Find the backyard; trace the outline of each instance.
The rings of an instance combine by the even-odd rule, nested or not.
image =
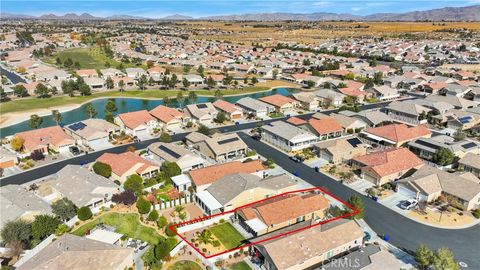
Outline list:
[[[202,270],[202,267],[196,263],[192,261],[184,260],[180,261],[179,261],[172,265],[173,266],[168,267],[168,270]]]
[[[230,223],[223,223],[210,228],[210,229],[213,234],[223,245],[227,250],[233,249],[242,245],[242,240],[243,242],[244,238]]]
[[[243,261],[241,261],[236,263],[235,263],[230,266],[230,269],[233,270],[249,270],[251,269],[247,263]]]
[[[92,229],[96,227],[97,225],[102,223],[116,228],[116,232],[123,234],[131,238],[138,239],[147,242],[151,244],[158,244],[165,238],[160,235],[152,228],[140,224],[138,215],[131,213],[117,213],[113,212],[104,214],[85,224],[81,226],[72,233],[79,236],[85,235],[87,231]]]

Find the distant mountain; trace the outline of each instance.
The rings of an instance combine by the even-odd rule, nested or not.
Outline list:
[[[341,14],[324,12],[312,13],[266,13],[248,14],[215,16],[211,16],[195,18],[179,14],[172,15],[161,18],[153,18],[157,20],[168,20],[172,21],[181,20],[208,20],[231,21],[285,21],[289,20],[298,21],[338,21],[343,20],[366,21],[422,21],[426,20],[435,21],[480,21],[480,5],[474,5],[465,7],[449,7],[423,11],[416,11],[404,13],[380,13],[363,16],[348,14]],[[0,13],[0,19],[32,19],[55,20],[133,20],[154,19],[135,16],[125,15],[114,15],[106,17],[96,17],[90,14],[86,13],[79,15],[72,13],[61,15],[48,14],[37,17],[28,15],[5,13]]]
[[[192,20],[196,19],[192,17],[179,14],[175,14],[173,15],[167,16],[159,19],[163,20]]]

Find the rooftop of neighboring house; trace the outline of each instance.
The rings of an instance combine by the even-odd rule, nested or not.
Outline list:
[[[444,135],[438,135],[430,138],[420,138],[413,140],[408,143],[409,146],[424,150],[433,153],[437,151],[442,148],[446,148],[450,150],[454,153],[461,152],[459,151],[466,153],[470,151],[475,150],[480,148],[480,143],[476,141],[469,140],[455,141],[455,139],[450,136]]]
[[[85,76],[97,76],[98,74],[96,70],[94,69],[80,69],[82,70],[77,70],[75,71],[77,75],[82,77]]]
[[[60,193],[62,197],[66,197],[72,201],[76,206],[80,207],[91,204],[99,200],[102,200],[105,196],[106,190],[110,191],[120,189],[117,185],[108,179],[94,173],[79,165],[67,165],[56,173],[48,177],[45,181],[40,184],[40,189],[43,187],[53,189]]]
[[[294,93],[293,92],[292,97],[299,101],[304,103],[317,102],[316,100],[316,96],[314,93],[310,92],[300,92],[298,93]]]
[[[407,185],[417,191],[428,195],[440,192],[444,192],[467,201],[469,201],[476,197],[480,192],[480,185],[471,179],[462,177],[461,175],[449,173],[430,166],[423,166],[410,176],[398,181],[398,183],[402,183]]]
[[[63,128],[70,131],[84,139],[91,140],[108,136],[108,133],[118,131],[120,128],[116,125],[111,123],[105,120],[96,118],[89,119],[83,120],[82,121],[67,125]]]
[[[119,119],[130,129],[134,129],[149,122],[150,121],[155,121],[155,118],[146,110],[141,110],[137,111],[129,112],[126,113],[118,114]]]
[[[150,114],[164,123],[168,123],[174,119],[180,119],[186,117],[186,115],[176,109],[168,107],[163,105],[159,105],[149,112]]]
[[[353,220],[341,219],[306,229],[271,240],[255,245],[259,248],[265,251],[275,265],[277,269],[288,269],[298,265],[320,254],[324,254],[329,251],[363,237],[363,230]]]
[[[400,142],[409,141],[421,137],[427,137],[431,136],[431,132],[426,126],[422,125],[414,126],[415,127],[410,127],[404,124],[391,124],[383,126],[365,129],[362,133],[365,133],[377,136],[382,138],[387,139],[396,143]]]
[[[302,125],[307,123],[308,122],[300,118],[296,117],[291,117],[287,119],[287,122],[293,125],[297,126]]]
[[[0,210],[1,214],[0,229],[8,221],[14,220],[30,212],[38,212],[42,214],[46,214],[51,213],[51,209],[50,205],[37,196],[32,192],[28,192],[25,188],[19,185],[6,185],[1,187],[0,188]]]
[[[338,138],[340,139],[322,141],[314,144],[315,147],[319,149],[325,149],[333,155],[341,154],[346,153],[351,153],[352,150],[356,148],[361,148],[366,149],[365,145],[356,137],[350,137],[346,138]]]
[[[462,164],[472,168],[479,169],[480,171],[480,155],[475,154],[471,153],[467,153],[464,157],[459,160],[459,164]]]
[[[240,109],[238,108],[233,104],[223,100],[219,99],[213,103],[213,106],[220,110],[224,111],[228,113],[232,113],[240,111]]]
[[[414,168],[423,165],[423,161],[420,159],[413,153],[409,150],[405,148],[396,148],[398,149],[393,149],[376,152],[361,156],[353,158],[353,160],[364,165],[373,171],[381,177],[391,175],[398,172]]]
[[[198,103],[186,105],[186,113],[187,113],[196,118],[200,119],[205,116],[208,115],[214,117],[218,112],[210,101],[205,103]]]
[[[287,104],[291,104],[295,102],[295,100],[291,98],[278,94],[274,94],[274,95],[263,97],[258,99],[260,100],[267,103],[272,105],[276,107],[281,107],[286,105]]]
[[[339,132],[343,131],[343,128],[334,118],[330,117],[326,117],[321,119],[312,118],[308,120],[308,124],[320,135],[327,134],[335,132]]]
[[[241,173],[245,173],[249,174],[263,171],[268,168],[263,165],[261,160],[253,160],[255,161],[244,162],[236,161],[220,164],[218,164],[202,168],[189,171],[188,173],[191,179],[196,186],[211,184],[217,181],[227,175],[232,174]]]
[[[229,152],[247,149],[248,147],[244,141],[235,133],[229,134],[220,134],[217,136],[209,137],[205,139],[205,142],[215,155],[220,155],[229,153]]]
[[[53,126],[49,127],[31,130],[18,133],[15,134],[16,137],[24,138],[24,147],[30,150],[35,150],[36,148],[43,147],[50,145],[60,146],[72,144],[75,142],[73,138],[65,133],[60,126]]]
[[[286,175],[271,176],[266,178],[262,178],[256,175],[240,172],[242,173],[228,174],[221,178],[206,189],[220,204],[225,205],[243,192],[257,188],[261,188],[275,191],[296,185],[296,181]]]
[[[141,174],[150,167],[159,167],[159,166],[141,157],[133,152],[128,151],[120,154],[106,153],[102,154],[96,161],[104,163],[110,165],[113,173],[119,176],[123,175],[139,163],[141,165],[136,169],[135,173]]]
[[[294,139],[302,140],[304,139],[309,140],[313,140],[317,138],[314,134],[285,122],[281,121],[276,121],[266,125],[262,126],[262,130],[263,129],[269,132],[287,140],[296,140]]]
[[[180,159],[188,156],[192,157],[196,156],[195,154],[181,145],[179,145],[176,143],[171,142],[173,143],[156,142],[149,145],[148,148],[149,151],[152,152],[161,158],[169,162],[176,162]]]
[[[411,115],[418,116],[423,112],[427,113],[431,111],[433,111],[432,110],[426,107],[416,103],[408,101],[394,101],[389,104],[385,107],[389,110],[392,110],[397,111]]]
[[[251,109],[254,110],[268,110],[269,107],[272,107],[273,109],[272,105],[265,103],[256,99],[254,99],[250,97],[243,97],[235,103]]]
[[[68,233],[59,237],[53,242],[49,244],[28,260],[16,269],[20,270],[61,269],[67,269],[88,270],[93,269],[116,270],[118,266],[124,262],[125,258],[131,257],[134,251],[133,249],[125,248],[73,235]]]
[[[280,224],[314,212],[326,209],[329,205],[329,202],[323,195],[314,193],[309,193],[305,194],[290,194],[266,200],[266,201],[241,209],[238,211],[248,220],[258,219],[269,227],[276,224]]]

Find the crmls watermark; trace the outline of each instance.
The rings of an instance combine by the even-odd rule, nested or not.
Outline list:
[[[328,263],[329,266],[333,268],[348,268],[352,269],[359,268],[361,267],[360,260],[359,258],[352,259],[346,258],[337,258],[339,259],[334,259]]]

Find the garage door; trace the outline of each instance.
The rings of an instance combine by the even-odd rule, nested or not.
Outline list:
[[[416,199],[416,192],[413,191],[407,188],[402,185],[398,185],[397,190],[398,193],[404,196],[411,198]]]
[[[143,129],[141,130],[137,130],[135,131],[135,135],[140,138],[148,138],[149,136],[149,134],[148,129]]]
[[[103,137],[105,138],[94,139],[96,140],[90,140],[88,143],[89,147],[96,150],[98,149],[102,149],[108,147],[109,145],[108,141],[108,137]]]

